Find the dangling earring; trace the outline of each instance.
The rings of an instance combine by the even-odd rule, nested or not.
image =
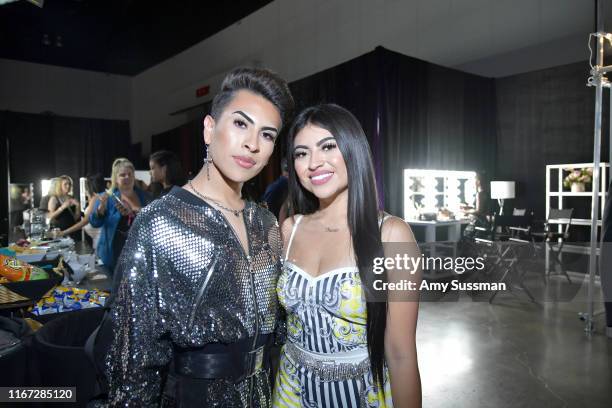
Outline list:
[[[207,143],[205,146],[205,153],[204,164],[206,168],[206,169],[207,180],[210,180],[210,168],[209,164],[213,162],[212,158],[209,155],[209,146]]]

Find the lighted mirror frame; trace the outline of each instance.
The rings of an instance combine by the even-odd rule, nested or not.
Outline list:
[[[418,219],[419,213],[424,212],[436,213],[440,208],[446,208],[453,212],[456,216],[460,215],[460,203],[465,203],[471,206],[475,206],[476,196],[476,172],[470,171],[437,170],[415,169],[404,169],[403,173],[404,181],[404,220]]]

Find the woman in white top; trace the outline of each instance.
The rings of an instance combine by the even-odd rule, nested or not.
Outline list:
[[[384,215],[379,209],[372,160],[366,137],[359,123],[351,113],[339,106],[328,104],[305,109],[297,118],[289,134],[288,142],[290,202],[297,215],[289,218],[281,225],[285,247],[285,262],[277,287],[280,302],[287,312],[287,342],[283,349],[275,387],[274,407],[421,407],[421,393],[415,340],[418,301],[388,302],[386,293],[377,299],[364,297],[376,275],[372,273],[374,258],[384,257],[383,242],[402,242],[417,248],[409,225],[401,219]]]

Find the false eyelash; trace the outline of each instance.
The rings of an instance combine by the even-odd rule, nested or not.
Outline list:
[[[332,149],[337,147],[336,143],[330,142],[329,142],[325,144],[320,148],[325,149]]]

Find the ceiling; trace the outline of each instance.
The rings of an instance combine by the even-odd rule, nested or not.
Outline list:
[[[165,1],[123,0],[45,0],[43,9],[25,1],[21,0],[0,6],[0,58],[10,59],[125,75],[133,76],[175,55],[239,21],[273,0],[233,0],[229,8],[227,2],[198,0]]]
[[[138,0],[45,0],[42,9],[25,0],[0,0],[0,51],[1,58],[133,76],[158,64],[234,24],[266,5],[273,0],[236,0],[229,2],[198,0],[150,1]],[[595,0],[494,0],[402,0],[406,6],[402,11],[407,16],[420,16],[405,28],[392,27],[397,33],[379,37],[384,40],[379,44],[402,53],[442,65],[489,77],[499,77],[584,60],[587,56],[586,39],[594,24]],[[304,20],[313,7],[309,0],[302,0],[284,7],[300,9]],[[612,8],[608,0],[604,0],[605,28],[612,27]],[[329,2],[342,10],[341,2]],[[321,7],[326,1],[313,2]],[[363,5],[369,5],[368,0],[362,0]]]

